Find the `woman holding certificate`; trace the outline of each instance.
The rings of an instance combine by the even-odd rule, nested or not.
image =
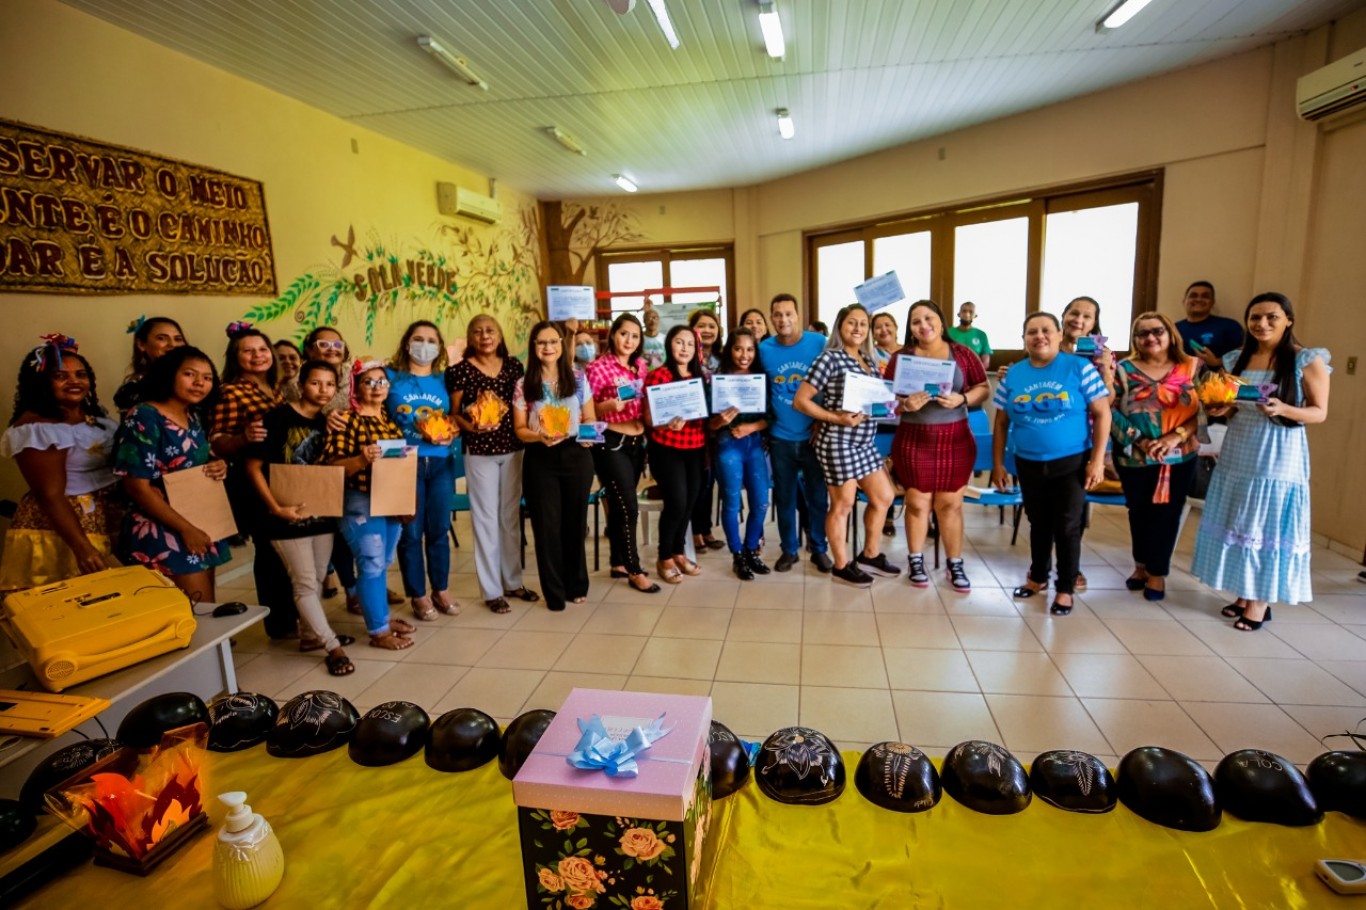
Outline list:
[[[704,464],[706,412],[704,396],[700,404],[683,393],[694,391],[703,396],[705,384],[695,334],[688,326],[673,326],[665,337],[665,363],[648,374],[645,380],[647,394],[645,421],[650,427],[649,462],[663,499],[658,529],[659,543],[657,571],[661,580],[671,584],[681,584],[681,575],[699,576],[703,570],[685,554],[685,535],[701,487]],[[689,413],[688,417],[675,413],[675,409]],[[663,409],[666,399],[669,410]]]
[[[742,581],[753,580],[756,574],[767,575],[771,570],[761,559],[759,550],[768,503],[768,491],[771,484],[763,433],[768,427],[767,408],[751,406],[745,410],[734,404],[721,408],[722,389],[730,376],[755,376],[755,387],[761,395],[766,386],[766,374],[758,353],[758,340],[748,328],[738,328],[732,334],[721,352],[719,368],[713,379],[714,413],[708,426],[717,434],[717,469],[722,495],[722,523],[732,557],[734,574]],[[748,517],[742,538],[739,523],[739,514],[742,488],[747,496]]]
[[[871,342],[869,318],[866,308],[856,304],[840,309],[824,352],[817,357],[794,397],[794,408],[817,422],[811,445],[825,475],[830,501],[825,528],[834,562],[833,577],[850,584],[866,588],[873,583],[868,571],[891,578],[901,572],[879,551],[880,531],[895,494],[874,441],[876,424],[869,415],[887,407],[891,396],[878,372]],[[865,549],[852,560],[846,543],[846,525],[861,488],[869,501],[864,515]],[[825,404],[815,402],[819,394]]]
[[[695,550],[700,553],[706,550],[719,550],[726,545],[712,536],[712,512],[715,484],[712,451],[706,450],[700,489],[694,503],[691,519]],[[707,309],[699,309],[692,312],[688,321],[689,327],[693,329],[698,347],[698,354],[702,367],[702,374],[707,380],[719,367],[719,359],[722,334],[719,321],[713,312]]]
[[[1252,384],[1265,384],[1262,400],[1211,406],[1211,416],[1230,415],[1228,431],[1210,485],[1195,546],[1192,574],[1211,587],[1233,592],[1238,598],[1221,611],[1241,631],[1255,631],[1272,618],[1270,602],[1303,603],[1311,600],[1310,462],[1305,426],[1326,420],[1329,395],[1330,354],[1326,349],[1302,347],[1292,331],[1296,316],[1289,298],[1274,292],[1256,295],[1245,310],[1246,339],[1242,349],[1228,352],[1222,360],[1230,373]]]
[[[296,372],[298,400],[272,408],[264,417],[265,439],[248,447],[245,453],[246,474],[268,513],[258,529],[258,544],[269,544],[281,558],[290,579],[294,604],[301,619],[299,651],[325,651],[325,664],[331,676],[344,676],[355,670],[343,647],[355,642],[352,636],[334,633],[323,610],[320,594],[331,554],[336,519],[309,514],[307,501],[282,506],[269,487],[271,465],[321,465],[326,441],[326,420],[321,410],[332,401],[336,391],[336,375],[330,364],[311,360]]]
[[[909,308],[905,346],[891,356],[886,371],[898,395],[900,418],[892,448],[894,469],[905,490],[907,541],[909,556],[908,581],[919,588],[930,584],[923,557],[931,510],[936,515],[947,558],[947,579],[954,590],[964,594],[972,588],[963,566],[963,489],[971,477],[977,448],[968,424],[968,409],[983,404],[990,392],[980,359],[972,350],[945,337],[942,310],[930,300],[920,300]],[[903,373],[903,383],[897,383],[897,372]]]
[[[150,364],[140,386],[146,399],[127,412],[117,433],[113,472],[123,478],[123,487],[131,502],[121,537],[120,558],[126,563],[141,563],[164,573],[194,601],[214,601],[214,569],[231,558],[226,540],[216,541],[168,503],[163,477],[168,473],[202,466],[204,474],[214,480],[223,480],[228,472],[226,462],[214,458],[196,409],[212,395],[219,382],[217,372],[209,358],[197,348],[180,345]]]
[[[606,531],[609,542],[612,578],[626,578],[631,586],[642,593],[656,593],[661,589],[651,581],[641,565],[636,539],[638,512],[637,488],[645,463],[645,427],[642,418],[643,387],[647,369],[641,349],[643,330],[640,322],[633,314],[623,313],[613,322],[608,335],[606,352],[587,367],[586,376],[592,392],[598,417],[608,425],[604,432],[604,444],[593,448],[593,459],[606,507]]]
[[[584,603],[590,585],[583,538],[594,465],[586,443],[578,442],[579,426],[596,421],[593,398],[573,368],[573,351],[567,350],[562,332],[553,321],[541,321],[532,328],[529,336],[531,351],[526,375],[516,383],[513,399],[514,426],[517,437],[526,445],[523,466],[523,491],[535,535],[538,572],[548,610],[563,611],[567,602]]]
[[[1021,494],[1031,529],[1031,563],[1028,580],[1012,592],[1017,599],[1035,596],[1047,585],[1054,548],[1057,553],[1056,596],[1049,610],[1053,615],[1071,614],[1080,555],[1085,493],[1103,478],[1105,446],[1110,427],[1109,391],[1096,368],[1084,358],[1059,354],[1062,329],[1053,314],[1038,311],[1025,319],[1023,337],[1028,359],[1014,364],[996,391],[992,482],[1000,491],[1008,488],[1004,460],[1008,434],[1014,443]]]
[[[336,419],[337,430],[329,420],[324,459],[330,464],[343,466],[346,476],[341,530],[356,560],[358,596],[371,646],[386,650],[402,650],[413,646],[410,636],[416,629],[411,623],[391,617],[385,581],[386,572],[394,560],[402,523],[396,516],[371,516],[371,465],[382,456],[381,440],[404,440],[403,431],[389,418],[384,406],[390,387],[383,360],[355,360],[349,379],[350,409]]]

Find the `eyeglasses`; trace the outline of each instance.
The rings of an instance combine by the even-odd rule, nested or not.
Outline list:
[[[343,351],[345,348],[345,342],[340,340],[335,341],[321,340],[315,340],[312,345],[320,351],[327,350]]]
[[[390,384],[389,380],[382,378],[362,380],[363,385],[372,389],[388,388]]]
[[[1166,331],[1165,327],[1155,327],[1137,331],[1135,334],[1136,339],[1142,340],[1151,337],[1160,337],[1165,335]]]

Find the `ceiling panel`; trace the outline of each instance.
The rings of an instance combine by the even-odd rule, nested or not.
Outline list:
[[[612,192],[611,174],[627,172],[648,192],[757,183],[1252,48],[1319,25],[1363,5],[1363,0],[1156,0],[1121,30],[1096,33],[1095,22],[1113,3],[1103,0],[777,0],[787,39],[787,58],[773,61],[765,54],[754,0],[669,0],[682,46],[671,51],[644,1],[621,17],[599,0],[62,0],[69,5],[197,59],[544,198]],[[415,45],[418,34],[430,34],[459,54],[490,84],[489,92],[465,84]],[[580,139],[589,150],[587,158],[567,153],[540,130],[553,123]],[[796,120],[797,138],[786,143],[777,136],[774,110],[787,106]]]

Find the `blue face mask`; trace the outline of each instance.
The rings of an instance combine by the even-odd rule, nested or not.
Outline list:
[[[590,362],[596,357],[597,351],[595,345],[587,343],[576,346],[576,359],[582,362]]]
[[[408,346],[408,356],[414,363],[424,366],[431,364],[437,359],[439,348],[436,342],[411,341]]]

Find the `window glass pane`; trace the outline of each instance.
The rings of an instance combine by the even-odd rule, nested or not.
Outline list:
[[[609,291],[616,292],[664,287],[663,264],[660,260],[649,261],[608,263]],[[644,297],[626,296],[612,298],[613,316],[623,311],[638,311],[644,308]]]
[[[1041,308],[1059,315],[1068,302],[1078,296],[1090,296],[1099,302],[1102,314],[1100,322],[1112,351],[1128,350],[1132,318],[1138,211],[1138,202],[1123,204],[1047,214],[1045,221],[1044,264],[1042,276]]]
[[[911,304],[918,300],[930,298],[931,278],[931,231],[910,233],[873,239],[873,275],[881,275],[889,271],[896,271],[905,296],[903,301],[890,305],[879,311],[890,314],[897,320],[898,340],[904,337],[907,313]]]
[[[844,243],[824,245],[817,248],[817,274],[818,278],[817,297],[814,317],[830,325],[841,308],[855,301],[853,288],[865,280],[864,253],[864,241],[858,240]]]
[[[1019,217],[977,224],[958,226],[955,230],[954,266],[954,299],[951,312],[946,309],[945,318],[956,325],[956,312],[962,303],[973,302],[977,311],[974,327],[985,332],[993,349],[1021,349],[1022,321],[1025,315],[1028,248],[1028,217]]]
[[[672,259],[669,264],[669,287],[700,287],[719,286],[721,303],[718,309],[718,318],[723,329],[727,325],[726,294],[726,262],[724,258],[702,259]],[[692,312],[698,304],[715,302],[718,296],[714,293],[695,293],[691,294],[675,294],[671,299],[675,307]]]

